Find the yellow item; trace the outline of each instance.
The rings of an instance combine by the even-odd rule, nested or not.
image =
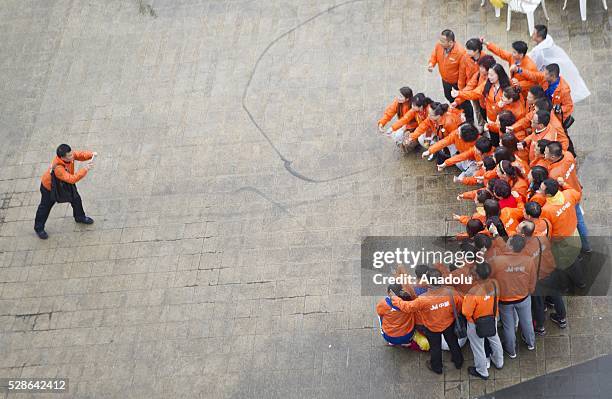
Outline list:
[[[430,350],[430,346],[428,341],[427,338],[418,331],[415,331],[412,340],[417,343],[417,344],[422,351],[428,351]]]
[[[496,8],[503,8],[506,2],[505,2],[502,0],[490,0],[490,3]]]

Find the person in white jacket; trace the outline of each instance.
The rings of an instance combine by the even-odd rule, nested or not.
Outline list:
[[[571,96],[574,103],[577,103],[583,100],[591,94],[575,65],[564,50],[555,44],[553,38],[548,34],[546,25],[536,25],[533,33],[532,38],[536,45],[528,54],[535,63],[541,72],[545,66],[555,63],[558,64],[565,80],[567,81],[571,89]]]

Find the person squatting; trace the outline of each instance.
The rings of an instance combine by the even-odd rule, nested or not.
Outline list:
[[[463,251],[484,253],[484,261],[469,263],[462,267],[441,264],[416,266],[413,271],[418,281],[424,275],[431,277],[428,284],[392,284],[388,286],[388,295],[377,304],[381,333],[389,345],[420,349],[429,347],[430,357],[426,367],[438,374],[443,373],[442,346],[448,346],[454,366],[461,369],[463,362],[461,345],[469,341],[475,364],[467,370],[472,376],[488,379],[490,365],[502,369],[505,355],[513,360],[518,355],[517,328],[528,351],[535,350],[537,335],[545,335],[545,312],[551,308],[550,320],[560,328],[567,328],[566,310],[562,294],[586,288],[584,259],[592,252],[581,206],[582,188],[577,175],[576,154],[568,130],[574,120],[571,89],[557,63],[543,65],[541,72],[527,53],[528,44],[516,40],[509,51],[483,38],[470,38],[463,46],[456,42],[453,31],[443,30],[432,54],[428,66],[430,73],[437,65],[448,104],[435,101],[423,93],[414,93],[410,87],[402,87],[396,99],[387,107],[378,123],[379,131],[391,136],[403,152],[420,151],[423,158],[436,162],[439,172],[455,165],[460,173],[453,181],[469,187],[457,200],[474,202],[473,214],[453,215],[453,219],[465,226],[465,231],[456,236]],[[460,278],[460,284],[441,285],[437,276],[472,276],[470,285]],[[546,39],[547,28],[538,24],[532,39],[538,44]],[[400,265],[395,274],[405,275],[409,272]],[[397,119],[385,130],[392,118]]]

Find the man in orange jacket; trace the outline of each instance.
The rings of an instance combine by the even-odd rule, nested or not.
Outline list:
[[[451,93],[453,89],[458,90],[458,85],[461,61],[466,51],[460,44],[455,42],[455,35],[453,31],[447,29],[442,31],[439,40],[431,54],[428,67],[429,72],[432,72],[434,67],[438,64],[438,69],[441,76],[445,96],[449,103],[454,103],[454,98]],[[463,110],[467,121],[473,124],[473,110],[470,102],[465,102],[460,106]]]
[[[535,336],[532,318],[530,294],[534,291],[537,279],[537,270],[531,255],[524,252],[526,242],[524,237],[516,235],[509,238],[507,242],[507,248],[503,253],[495,255],[489,260],[492,270],[491,276],[499,282],[500,290],[499,309],[503,327],[505,351],[511,359],[517,357],[515,328],[516,326],[516,313],[518,316],[522,332],[527,345],[527,349],[531,351],[535,349]]]
[[[525,70],[538,72],[537,66],[527,54],[528,47],[527,43],[520,41],[516,41],[512,43],[512,52],[505,51],[493,43],[485,41],[482,37],[483,42],[491,52],[505,61],[511,66],[515,66]],[[531,80],[524,76],[514,74],[512,68],[510,70],[511,74],[512,84],[520,86],[523,97],[525,97],[530,87],[534,85],[534,84]]]
[[[74,161],[84,161],[91,160],[97,153],[86,151],[73,151],[69,145],[65,144],[61,144],[56,151],[56,156],[47,170],[42,176],[40,189],[41,193],[41,201],[38,207],[36,214],[34,229],[39,238],[46,239],[49,237],[44,228],[49,215],[52,208],[55,203],[51,196],[52,183],[51,170],[57,179],[70,184],[75,184],[86,176],[88,172],[93,166],[93,161],[88,162],[85,166],[75,173],[74,168]],[[77,191],[71,203],[73,210],[73,215],[77,223],[90,224],[94,222],[92,218],[86,216],[84,212],[80,195]]]
[[[496,281],[489,278],[491,273],[491,267],[487,262],[476,264],[475,273],[478,278],[476,284],[472,287],[463,300],[462,311],[467,320],[467,334],[474,357],[474,367],[468,367],[468,373],[485,380],[488,379],[487,358],[485,351],[485,338],[479,337],[476,328],[476,320],[482,317],[493,316],[495,320],[495,335],[486,338],[490,345],[492,358],[491,362],[498,369],[503,368],[503,351],[501,342],[497,332],[498,302],[500,292],[499,287]]]
[[[453,288],[443,286],[437,281],[443,277],[438,269],[430,269],[427,274],[430,289],[412,301],[404,301],[397,297],[393,297],[392,304],[397,307],[403,312],[419,314],[424,326],[426,336],[430,345],[430,361],[426,364],[429,369],[438,374],[443,374],[441,339],[443,334],[449,347],[453,363],[457,369],[461,369],[464,359],[454,329],[455,320],[453,307],[460,313],[462,305],[462,297],[456,293]]]
[[[471,38],[466,43],[466,54],[464,54],[460,62],[458,84],[458,90],[464,90],[472,79],[479,74],[479,61],[483,55],[482,49],[483,51],[482,42],[477,38]],[[480,133],[483,130],[486,119],[486,114],[482,109],[478,100],[471,100],[471,103],[475,116],[476,125]]]

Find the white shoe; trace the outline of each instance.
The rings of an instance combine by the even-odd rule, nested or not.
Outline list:
[[[431,161],[434,159],[435,154],[431,154],[428,158],[428,159],[426,160]]]
[[[486,358],[486,368],[489,369],[491,365],[491,363],[490,358]]]

